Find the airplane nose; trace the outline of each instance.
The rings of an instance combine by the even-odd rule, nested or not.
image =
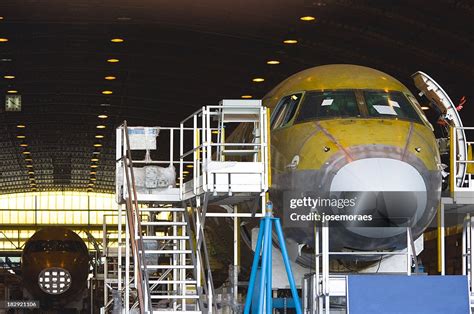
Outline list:
[[[357,195],[356,205],[349,214],[371,214],[374,220],[372,225],[348,227],[351,231],[366,237],[379,238],[391,237],[406,231],[405,227],[395,227],[405,225],[409,221],[411,226],[423,216],[427,206],[427,187],[423,178],[419,171],[409,164],[400,160],[385,158],[366,158],[350,162],[342,167],[333,178],[330,188],[331,193],[339,194],[347,192],[352,195]],[[385,225],[396,228],[379,228],[381,222]]]

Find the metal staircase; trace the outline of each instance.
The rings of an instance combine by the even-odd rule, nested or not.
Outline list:
[[[188,233],[186,220],[187,212],[186,208],[172,207],[163,207],[159,208],[140,208],[141,217],[148,217],[148,221],[143,221],[141,225],[144,242],[144,252],[146,268],[149,274],[149,278],[148,282],[151,301],[158,300],[156,308],[168,309],[171,308],[177,313],[181,312],[192,313],[197,311],[190,311],[189,308],[195,308],[199,304],[199,308],[203,308],[200,292],[197,285],[196,276],[196,264],[190,248],[191,244],[191,238]],[[156,219],[156,214],[166,215],[169,219]]]
[[[261,216],[263,212],[239,212],[208,212],[208,204],[231,205],[260,198],[263,205],[268,183],[267,110],[261,106],[260,101],[249,101],[233,100],[224,102],[216,106],[206,106],[183,121],[179,128],[161,127],[128,127],[126,122],[117,129],[117,141],[116,194],[119,205],[118,226],[120,232],[125,217],[125,243],[119,238],[119,245],[125,253],[125,264],[117,266],[123,270],[123,286],[119,285],[121,313],[208,313],[217,312],[213,282],[207,245],[204,232],[206,217],[225,217],[233,219],[240,217]],[[226,142],[225,128],[230,123],[250,123],[254,139],[247,143]]]
[[[137,299],[131,307],[132,310],[138,307],[141,313],[146,313],[166,311],[176,313],[201,313],[196,310],[204,307],[202,301],[201,291],[198,287],[196,279],[196,264],[191,248],[191,238],[188,234],[186,218],[187,214],[186,208],[180,206],[180,202],[174,202],[175,207],[169,207],[167,199],[161,201],[159,197],[153,201],[141,198],[135,180],[129,134],[129,130],[125,122],[122,128],[125,154],[123,159],[126,193],[123,194],[127,216],[127,226],[129,230],[127,234],[127,240],[129,240],[134,263],[133,286],[137,292]]]

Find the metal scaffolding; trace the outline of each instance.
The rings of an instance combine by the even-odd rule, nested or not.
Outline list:
[[[268,148],[268,113],[259,100],[224,100],[219,105],[205,106],[181,122],[179,128],[165,127],[128,127],[126,123],[117,129],[117,153],[116,192],[119,205],[118,224],[119,231],[125,224],[125,242],[119,235],[116,258],[111,251],[105,251],[104,260],[115,260],[118,267],[116,279],[105,273],[110,283],[116,280],[117,284],[108,291],[118,290],[119,298],[111,298],[111,294],[104,292],[105,305],[104,313],[119,305],[122,313],[140,312],[209,313],[216,312],[217,307],[205,234],[206,217],[220,217],[234,220],[234,227],[238,228],[238,217],[262,216],[264,209],[260,212],[239,212],[236,205],[243,202],[259,200],[259,204],[264,204],[269,181]],[[229,141],[225,128],[246,124],[251,128],[251,139],[245,143]],[[222,206],[228,212],[212,212],[209,208],[210,203]],[[234,246],[238,245],[238,232],[234,232]],[[234,296],[238,296],[237,283],[235,279]],[[235,271],[237,276],[238,267],[234,267]]]

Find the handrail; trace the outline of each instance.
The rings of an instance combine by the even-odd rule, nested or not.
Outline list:
[[[451,161],[450,166],[450,170],[452,177],[450,180],[450,188],[451,192],[455,192],[459,189],[461,190],[465,188],[471,188],[472,181],[471,183],[470,175],[467,171],[467,167],[471,164],[474,164],[474,160],[469,160],[468,152],[468,145],[474,144],[474,142],[465,140],[465,134],[463,138],[459,138],[459,131],[463,132],[467,130],[473,131],[474,127],[458,126],[451,126],[450,133],[451,138],[450,141],[450,155]],[[464,166],[466,170],[460,174],[458,174],[458,167]],[[462,150],[464,153],[460,154]]]
[[[198,277],[197,272],[204,276],[203,285],[205,294],[209,296],[215,295],[215,291],[214,287],[212,274],[206,241],[204,231],[208,199],[209,194],[204,194],[204,204],[201,205],[204,209],[202,213],[199,212],[199,206],[194,207],[196,216],[200,223],[198,226],[193,214],[188,215],[187,210],[184,214],[184,217],[187,223],[187,230],[190,235],[192,231],[191,226],[194,228],[195,236],[199,240],[195,243],[190,241],[190,246],[196,255],[191,255],[195,265],[195,260],[198,259],[200,264],[200,269],[194,269],[194,275],[197,281]],[[217,311],[216,305],[211,300],[211,306]],[[210,308],[209,303],[207,308]],[[202,249],[204,252],[202,255]]]
[[[141,230],[141,225],[140,218],[138,214],[138,200],[133,169],[133,162],[131,156],[130,143],[127,124],[125,120],[123,124],[123,129],[125,141],[125,155],[123,161],[124,161],[125,177],[128,195],[126,202],[127,218],[129,222],[129,230],[132,250],[136,258],[138,276],[135,279],[137,283],[137,288],[140,310],[141,314],[147,313],[152,304],[150,295],[148,292],[148,272],[146,268],[146,264],[143,259],[143,255],[139,253],[144,251],[143,238],[142,234],[135,229],[137,225],[138,231]],[[148,304],[145,303],[145,293],[148,299]],[[139,236],[139,240],[135,239],[137,234]]]
[[[233,146],[242,146],[255,147],[257,146],[262,147],[266,146],[265,144],[261,143],[204,143],[200,145],[190,150],[189,150],[179,157],[182,158],[189,156],[190,154],[195,152],[208,146],[212,147]],[[186,162],[187,161],[183,161],[185,164]],[[186,163],[191,163],[193,162],[188,162]]]
[[[228,109],[243,109],[241,108],[250,109],[259,109],[262,107],[259,105],[247,105],[244,107],[241,105],[227,105],[223,108]],[[183,124],[188,121],[195,116],[201,114],[199,113],[203,113],[204,109],[202,108],[197,110],[188,116],[179,123]],[[220,105],[206,105],[205,107],[209,109],[221,109],[224,107]]]

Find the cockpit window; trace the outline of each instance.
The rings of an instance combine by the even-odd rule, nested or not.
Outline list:
[[[74,252],[80,252],[84,249],[80,242],[76,241],[68,240],[37,240],[29,243],[26,249],[32,252],[42,252],[53,251]]]
[[[298,116],[296,121],[299,122],[317,119],[352,117],[360,117],[360,114],[354,91],[328,91],[326,92],[308,92],[306,93]]]
[[[275,111],[271,119],[271,125],[272,129],[282,127],[286,125],[291,121],[295,114],[302,95],[303,94],[297,93],[299,94],[293,94],[282,98],[276,107]]]
[[[364,91],[365,101],[367,105],[368,113],[370,117],[382,117],[386,119],[400,119],[422,122],[418,114],[403,93],[395,91],[390,92],[380,91]]]

